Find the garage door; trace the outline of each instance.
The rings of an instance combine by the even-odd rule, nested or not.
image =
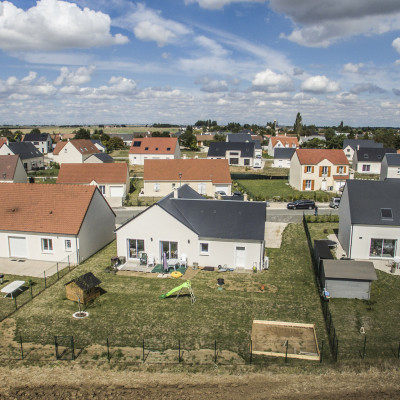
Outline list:
[[[228,194],[230,193],[229,188],[229,186],[227,185],[216,185],[215,187],[216,191],[223,191]]]
[[[10,258],[11,257],[27,258],[27,245],[26,238],[24,237],[9,237]]]
[[[110,196],[113,197],[122,197],[123,195],[123,186],[110,186]]]

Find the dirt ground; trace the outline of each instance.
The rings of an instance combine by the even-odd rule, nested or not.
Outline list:
[[[0,378],[1,382],[0,399],[4,400],[15,399],[45,399],[49,400],[80,399],[194,399],[198,400],[209,399],[249,400],[254,399],[322,399],[326,400],[341,399],[400,399],[400,372],[395,370],[381,372],[373,370],[358,373],[352,372],[327,372],[319,374],[297,373],[278,373],[270,371],[262,373],[220,371],[216,370],[206,374],[202,373],[122,371],[98,369],[56,365],[52,367],[22,367],[12,368],[0,367]]]

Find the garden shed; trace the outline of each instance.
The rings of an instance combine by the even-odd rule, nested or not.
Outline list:
[[[366,300],[370,300],[371,290],[371,282],[378,279],[372,262],[368,261],[342,260],[330,260],[326,259],[322,261],[321,278],[321,283],[330,294],[330,298],[354,298]]]
[[[89,272],[65,284],[66,290],[66,295],[67,299],[85,304],[90,301],[100,296],[101,290],[99,286],[102,282],[91,272]]]
[[[322,260],[327,259],[332,259],[334,258],[330,249],[327,241],[325,240],[314,240],[314,251],[315,259],[317,263],[318,267],[318,274],[320,274],[322,262]]]

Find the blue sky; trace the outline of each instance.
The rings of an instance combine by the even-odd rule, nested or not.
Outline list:
[[[155,0],[139,2],[127,0],[82,0],[70,1],[48,0],[0,1],[0,124],[176,123],[192,124],[198,120],[211,119],[221,124],[232,122],[265,124],[276,119],[278,123],[292,125],[298,112],[302,114],[304,124],[337,125],[341,122],[354,126],[400,126],[400,0],[175,0]]]

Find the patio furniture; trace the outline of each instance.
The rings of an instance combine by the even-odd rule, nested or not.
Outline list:
[[[17,280],[18,281],[14,281],[4,287],[0,290],[2,293],[6,293],[4,297],[6,297],[11,294],[11,298],[13,298],[13,294],[17,291],[19,290],[22,291],[21,287],[24,285],[25,281],[21,281]]]
[[[168,269],[172,267],[173,267],[175,271],[176,269],[176,265],[179,264],[179,259],[175,258],[171,258],[167,260]]]
[[[179,259],[179,265],[181,266],[185,266],[186,269],[187,265],[187,255],[185,254],[181,254],[180,258]]]
[[[147,253],[141,253],[140,256],[140,265],[147,265]]]
[[[149,266],[153,266],[154,268],[155,263],[155,259],[153,255],[149,255],[148,257],[147,264]]]

